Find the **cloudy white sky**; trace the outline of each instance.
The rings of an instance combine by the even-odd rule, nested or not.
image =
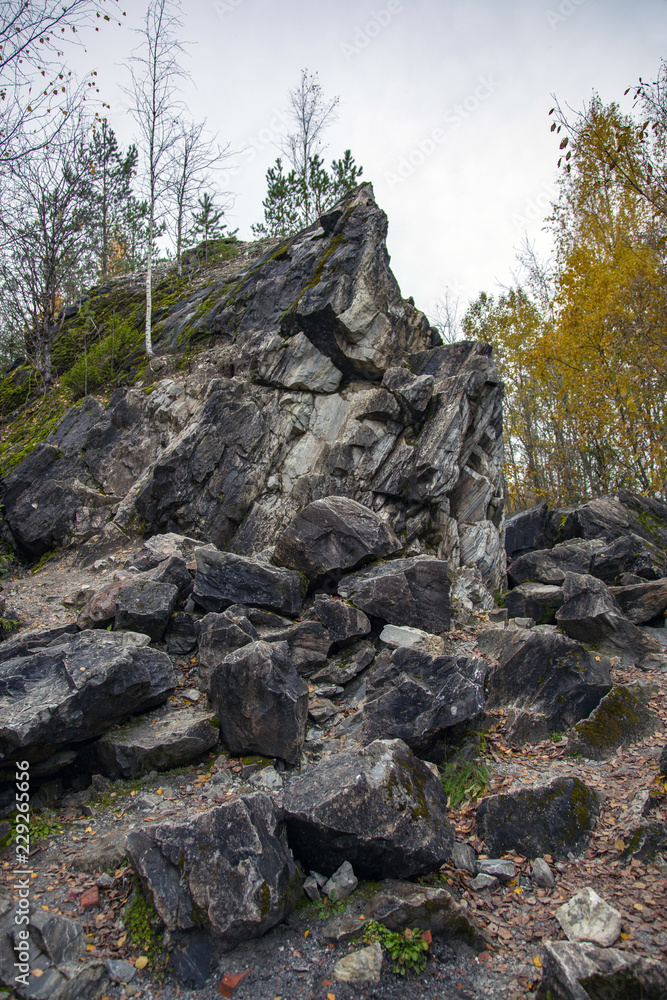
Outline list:
[[[364,0],[317,3],[312,0],[183,0],[183,40],[192,42],[182,63],[191,77],[183,92],[193,118],[206,118],[210,128],[239,152],[230,170],[217,176],[218,184],[235,194],[228,222],[249,240],[251,222],[261,221],[266,171],[278,154],[279,118],[303,68],[317,72],[326,97],[340,96],[339,121],[328,131],[328,159],[350,147],[389,218],[389,248],[395,273],[405,296],[411,295],[428,314],[448,286],[464,303],[483,289],[492,292],[511,280],[515,251],[525,231],[544,254],[550,245],[542,227],[556,183],[557,142],[550,131],[551,96],[580,109],[596,89],[605,101],[617,100],[629,107],[622,93],[640,77],[653,78],[666,51],[667,4],[662,0]],[[86,54],[77,54],[78,68],[98,68],[103,96],[111,103],[110,122],[124,144],[132,139],[132,123],[120,85],[128,80],[122,64],[139,39],[130,30],[140,25],[145,6],[143,0],[124,0],[127,13],[122,29],[110,26],[90,39]]]

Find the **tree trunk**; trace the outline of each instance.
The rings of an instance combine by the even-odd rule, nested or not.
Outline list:
[[[153,233],[153,214],[151,210],[149,218],[148,245],[146,273],[146,305],[145,328],[145,347],[146,353],[149,359],[154,357],[152,342],[152,255]]]

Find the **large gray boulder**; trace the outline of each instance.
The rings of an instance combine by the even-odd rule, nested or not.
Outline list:
[[[604,583],[590,575],[567,573],[563,585],[563,604],[556,614],[556,620],[560,628],[571,637],[606,652],[623,654],[625,658],[639,666],[650,666],[660,662],[662,650],[660,644],[647,636],[624,616],[619,606]]]
[[[226,660],[230,653],[259,639],[259,634],[250,621],[243,615],[227,611],[222,613],[211,613],[196,622],[195,626],[198,648],[198,674],[200,689],[206,693],[210,693],[211,678],[216,667]]]
[[[316,594],[313,604],[313,612],[326,629],[333,643],[346,643],[367,634],[371,629],[371,624],[366,614],[344,601],[325,594]]]
[[[120,634],[91,630],[77,635],[65,634],[45,647],[26,649],[20,640],[3,643],[0,667],[0,760],[20,757],[35,762],[49,757],[59,749],[100,736],[116,724],[165,702],[177,684],[176,673],[168,654],[124,643]]]
[[[290,659],[297,672],[301,675],[308,676],[327,662],[327,658],[331,645],[331,638],[327,630],[320,622],[312,621],[303,621],[278,630],[260,630],[260,634],[269,642],[284,642],[288,645]]]
[[[183,821],[165,822],[130,832],[127,839],[129,857],[160,917],[183,951],[196,948],[199,936],[203,934],[213,943],[211,957],[219,950],[229,950],[242,941],[260,936],[280,922],[295,906],[301,894],[300,878],[285,837],[284,824],[276,807],[267,795],[258,792],[242,796],[204,812],[190,814]]]
[[[199,605],[207,610],[219,612],[234,604],[248,604],[296,616],[300,612],[305,591],[305,580],[295,571],[276,567],[264,562],[227,552],[221,552],[213,546],[206,546],[195,550],[197,568],[194,585],[194,598]]]
[[[221,739],[234,755],[258,754],[282,759],[293,764],[298,763],[305,736],[308,707],[308,685],[297,673],[290,659],[288,644],[284,642],[268,643],[260,640],[244,646],[231,653],[213,669],[210,682],[210,699],[220,722]]]
[[[429,556],[416,556],[376,564],[355,574],[343,577],[338,586],[338,593],[368,614],[395,625],[409,625],[436,634],[448,629],[451,621],[450,580],[446,562]]]
[[[505,600],[505,605],[509,618],[531,618],[539,624],[549,624],[554,622],[557,610],[563,605],[563,592],[562,587],[533,582],[526,582],[509,591]]]
[[[331,875],[347,859],[359,877],[373,879],[390,877],[407,878],[437,870],[450,856],[454,835],[447,818],[446,797],[439,781],[425,764],[419,760],[401,740],[376,740],[362,749],[339,753],[289,781],[284,794],[283,807],[287,822],[290,846],[305,868]]]
[[[487,704],[489,708],[519,709],[544,715],[549,730],[563,732],[580,719],[586,718],[612,686],[609,660],[605,657],[588,651],[583,645],[559,633],[552,626],[539,626],[531,629],[486,629],[478,635],[478,649],[490,662],[487,686]]]
[[[477,834],[484,842],[490,855],[495,858],[512,850],[532,859],[548,854],[560,859],[580,856],[585,850],[598,817],[600,803],[597,792],[587,786],[577,777],[558,777],[549,783],[538,783],[512,791],[484,798],[477,809],[476,818]]]
[[[552,548],[532,551],[522,555],[508,565],[508,577],[515,586],[529,581],[558,586],[562,585],[566,572],[588,573],[595,555],[604,549],[604,541],[596,539],[589,540],[576,539],[556,545]]]
[[[402,545],[392,529],[376,513],[354,500],[340,496],[334,496],[308,504],[289,524],[276,543],[273,559],[275,563],[303,573],[312,581],[331,573],[344,572],[376,559],[393,555],[401,551]]]
[[[428,752],[449,728],[480,715],[485,705],[484,682],[488,666],[482,658],[471,656],[432,656],[416,648],[400,647],[390,654],[386,651],[380,654],[366,681],[366,699],[364,711],[364,735],[367,740],[401,738],[417,755]]]
[[[203,714],[189,709],[162,715],[149,714],[108,733],[94,744],[93,751],[101,773],[113,779],[131,777],[154,770],[161,771],[180,766],[202,756],[219,741],[219,729],[212,714]]]

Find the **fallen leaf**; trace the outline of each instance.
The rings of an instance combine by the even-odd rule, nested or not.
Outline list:
[[[136,959],[135,963],[135,967],[139,970],[143,970],[148,964],[148,958],[145,956],[141,956]]]
[[[43,970],[38,968],[32,970],[32,975],[37,978],[40,978],[43,974]]]
[[[533,960],[533,964],[538,968],[541,968],[542,966],[541,960],[540,960],[539,956],[535,956]]]
[[[229,973],[225,974],[220,982],[218,990],[219,994],[227,998],[231,998],[234,990],[245,976],[252,971],[252,966],[242,973],[238,974],[233,974]]]

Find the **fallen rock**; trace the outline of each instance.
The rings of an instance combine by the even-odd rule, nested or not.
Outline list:
[[[466,871],[475,876],[477,870],[476,855],[474,850],[470,845],[459,842],[455,842],[452,848],[452,861],[457,869]]]
[[[604,583],[593,576],[567,573],[563,586],[564,605],[556,613],[557,624],[568,636],[604,651],[621,653],[639,666],[651,666],[651,657],[663,653],[659,643],[649,638],[626,618]]]
[[[340,867],[327,881],[323,887],[323,894],[333,901],[344,899],[352,893],[357,888],[358,880],[355,875],[352,866],[346,860]]]
[[[446,562],[430,556],[418,556],[377,564],[350,576],[343,577],[338,586],[338,593],[351,601],[367,613],[392,624],[412,626],[436,633],[449,629],[451,617],[450,595],[450,583]]]
[[[229,654],[212,671],[210,683],[210,696],[213,707],[220,721],[221,739],[232,753],[238,756],[254,754],[280,758],[292,764],[298,763],[305,736],[308,707],[308,686],[297,673],[291,661],[288,644],[284,642],[268,643],[260,640],[244,646]]]
[[[318,594],[314,598],[313,609],[314,613],[328,632],[332,643],[343,643],[365,636],[371,629],[371,624],[367,616],[361,611],[339,598],[335,598],[328,595]]]
[[[233,614],[231,609],[221,614],[211,613],[195,622],[195,629],[198,646],[198,674],[200,687],[205,693],[210,693],[211,678],[215,670],[232,652],[259,639],[259,633],[249,620],[242,614]]]
[[[291,779],[286,788],[283,801],[290,845],[305,868],[332,874],[344,860],[349,860],[359,877],[373,879],[389,877],[408,878],[438,869],[451,854],[453,833],[447,818],[445,794],[438,780],[401,740],[377,740],[364,748],[340,753],[323,761],[308,771]]]
[[[626,618],[638,625],[644,624],[661,615],[667,610],[667,579],[661,579],[628,586],[609,587],[610,593],[621,609]]]
[[[538,783],[506,793],[484,798],[477,810],[476,819],[478,835],[484,842],[490,852],[499,855],[513,849],[530,859],[549,854],[560,859],[580,856],[585,849],[599,814],[598,794],[576,777],[559,777],[548,783]]]
[[[129,717],[162,704],[175,689],[177,678],[171,659],[164,653],[118,642],[114,633],[91,630],[75,635],[65,634],[46,647],[21,653],[21,639],[14,644],[11,639],[2,644],[2,651],[6,658],[0,664],[0,761],[15,757],[19,754],[30,762],[45,759],[64,747],[100,736],[116,724],[126,721]]]
[[[195,625],[195,620],[191,614],[183,613],[176,613],[169,622],[164,637],[167,650],[173,656],[185,656],[197,649],[197,633]]]
[[[182,765],[203,755],[217,743],[219,738],[219,728],[213,721],[213,713],[205,715],[192,710],[182,709],[177,712],[155,718],[148,715],[112,731],[98,740],[93,749],[96,760],[102,773],[112,779],[133,777],[154,770],[161,771]]]
[[[143,543],[142,547],[135,554],[132,560],[132,565],[140,571],[146,571],[158,566],[163,561],[172,557],[185,561],[192,556],[197,548],[206,545],[204,541],[173,532],[166,532],[154,535]]]
[[[273,559],[278,564],[303,573],[310,580],[317,580],[329,574],[349,571],[375,559],[393,555],[401,551],[403,546],[394,532],[375,512],[348,497],[331,496],[310,503],[291,521],[276,543]]]
[[[569,941],[577,942],[590,942],[604,948],[610,947],[619,937],[621,930],[621,913],[608,904],[590,887],[586,887],[555,910],[555,916]]]
[[[667,974],[663,963],[640,957],[630,952],[608,948],[602,949],[590,943],[573,943],[562,941],[548,941],[544,943],[543,964],[543,976],[538,996],[542,1000],[549,1000],[550,996],[559,1000],[589,1000],[593,997],[603,1000],[622,1000],[633,997],[640,997],[644,1000],[662,1000],[667,994]]]
[[[146,582],[123,588],[117,596],[114,629],[141,632],[150,636],[152,641],[161,642],[178,600],[178,588],[172,584],[147,581]]]
[[[505,523],[505,547],[508,564],[527,552],[539,549],[549,544],[548,531],[548,525],[550,521],[548,503],[543,503],[507,517]]]
[[[193,595],[197,603],[206,610],[218,612],[233,604],[247,604],[294,616],[299,614],[305,589],[305,580],[295,571],[276,567],[258,560],[217,550],[214,546],[206,546],[196,550],[197,571],[195,577]]]
[[[327,662],[327,658],[331,645],[331,638],[329,632],[320,622],[312,621],[302,621],[281,630],[264,632],[260,628],[260,635],[269,642],[285,642],[289,648],[290,659],[297,672],[301,675],[308,676]]]
[[[399,647],[390,654],[386,651],[378,655],[373,668],[367,677],[364,731],[366,740],[400,738],[417,754],[425,753],[453,726],[479,715],[485,706],[484,683],[488,664],[480,658],[466,655],[434,657],[413,647]]]
[[[563,587],[532,582],[526,582],[516,587],[507,594],[505,601],[508,617],[513,618],[532,618],[537,624],[552,624],[555,620],[556,613],[563,603]]]
[[[380,634],[380,640],[392,649],[401,647],[416,648],[433,655],[438,655],[444,653],[444,641],[441,636],[433,635],[422,630],[405,626],[386,625]]]
[[[406,882],[389,879],[382,882],[380,891],[373,895],[363,909],[368,918],[382,923],[394,932],[416,927],[425,930],[430,930],[433,934],[464,937],[469,944],[478,949],[484,949],[488,943],[487,937],[474,917],[445,889],[426,887]]]
[[[514,862],[499,858],[480,858],[477,862],[478,873],[493,877],[504,883],[509,882],[515,878],[516,874],[516,868]]]
[[[646,821],[624,833],[624,846],[619,855],[621,861],[626,864],[634,859],[645,864],[655,861],[657,857],[667,858],[667,824],[651,821]]]
[[[224,951],[229,950],[243,940],[260,936],[283,919],[297,903],[301,895],[300,879],[285,837],[284,825],[276,806],[267,795],[258,792],[241,796],[205,812],[189,814],[185,820],[158,824],[128,833],[128,852],[133,865],[160,917],[172,933],[188,936],[203,933]]]
[[[479,873],[471,880],[470,885],[474,891],[481,891],[494,889],[500,884],[498,879],[494,876],[483,873]]]
[[[590,574],[610,585],[620,582],[623,575],[632,574],[648,580],[655,580],[665,575],[665,551],[633,532],[629,533],[615,539],[594,556],[591,562]]]
[[[551,889],[555,887],[555,879],[550,867],[544,859],[540,858],[536,858],[532,864],[531,875],[532,882],[537,886],[542,888]]]
[[[531,581],[545,585],[561,586],[567,572],[581,573],[586,574],[590,572],[591,563],[596,553],[604,549],[604,542],[596,539],[592,540],[577,539],[555,545],[553,548],[528,552],[511,562],[508,568],[508,577],[515,586]]]
[[[588,718],[577,723],[568,733],[567,755],[579,755],[594,760],[606,760],[614,756],[621,747],[636,744],[655,732],[662,729],[662,722],[659,716],[646,706],[647,694],[638,684],[614,686]]]
[[[333,974],[335,980],[341,982],[351,982],[355,983],[370,982],[379,982],[383,963],[382,946],[377,942],[372,945],[359,951],[353,952],[343,957],[335,964]]]
[[[507,726],[505,732],[506,739],[510,744],[519,745],[542,742],[550,737],[545,715],[543,714],[514,709],[510,709],[507,714]]]
[[[478,648],[490,661],[487,685],[487,707],[523,710],[544,715],[549,731],[563,732],[580,719],[586,718],[612,686],[609,659],[588,651],[583,645],[557,632],[549,626],[538,626],[530,630],[486,629],[478,635]]]
[[[347,648],[343,652],[329,660],[326,666],[312,675],[310,679],[313,684],[331,683],[337,685],[346,685],[372,663],[375,658],[376,652],[375,648],[368,643],[360,642]]]

